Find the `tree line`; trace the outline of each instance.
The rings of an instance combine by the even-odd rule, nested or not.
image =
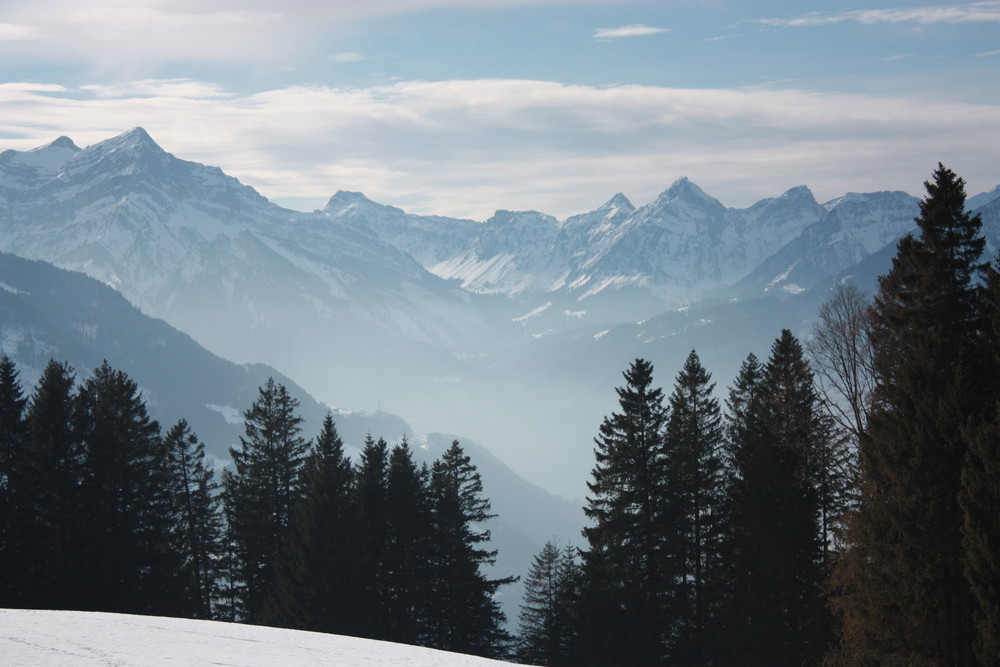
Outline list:
[[[297,400],[270,378],[244,416],[244,433],[219,481],[206,459],[204,446],[183,419],[164,433],[150,417],[136,383],[106,362],[79,384],[68,364],[50,361],[31,395],[26,397],[13,361],[3,356],[0,371],[0,606],[103,611],[237,621],[368,637],[490,656],[504,655],[510,640],[494,592],[512,579],[490,579],[484,571],[497,557],[484,524],[493,517],[475,466],[456,440],[431,466],[416,464],[406,439],[394,446],[368,436],[356,466],[347,458],[332,417],[328,413],[315,440],[304,439]]]
[[[920,233],[903,238],[873,300],[847,285],[836,289],[805,348],[787,329],[774,342],[766,361],[749,354],[723,401],[695,351],[688,356],[669,396],[654,385],[652,363],[637,358],[625,372],[618,408],[600,424],[585,510],[584,548],[545,544],[526,576],[516,653],[521,661],[550,665],[758,665],[1000,664],[1000,263],[982,262],[981,220],[965,212],[964,181],[940,165],[916,220]],[[417,465],[406,439],[393,447],[369,436],[356,463],[349,460],[330,414],[313,440],[304,437],[295,399],[270,379],[244,415],[244,433],[218,481],[198,438],[183,419],[162,434],[132,380],[106,363],[80,382],[66,363],[50,362],[30,396],[25,396],[13,361],[0,359],[0,606],[98,610],[241,621],[391,640],[490,656],[506,656],[512,642],[494,594],[511,579],[490,579],[485,572],[496,556],[484,525],[493,516],[477,470],[457,441],[432,465]]]
[[[625,372],[618,407],[600,426],[585,511],[589,520],[583,549],[546,543],[528,571],[519,621],[521,661],[549,665],[1000,665],[1000,257],[992,267],[982,260],[981,220],[965,211],[964,181],[939,164],[916,219],[920,233],[903,238],[873,300],[852,286],[840,285],[825,305],[805,351],[789,330],[780,332],[765,363],[749,354],[722,404],[695,350],[689,354],[668,398],[653,384],[651,363],[637,358]]]

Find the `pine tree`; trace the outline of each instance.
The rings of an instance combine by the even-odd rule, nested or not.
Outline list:
[[[80,590],[86,567],[83,559],[86,513],[82,496],[83,452],[75,432],[73,410],[75,377],[72,369],[66,364],[49,361],[30,399],[26,417],[27,437],[14,486],[17,502],[16,510],[18,567],[21,590],[12,603],[18,606],[55,609],[75,609],[88,608]]]
[[[873,310],[871,339],[876,383],[868,436],[860,442],[860,506],[850,519],[849,538],[852,552],[842,557],[837,576],[839,593],[834,602],[843,622],[839,656],[847,661],[953,664],[970,664],[973,660],[972,595],[964,576],[963,515],[959,501],[963,465],[967,456],[969,427],[984,422],[994,403],[983,374],[990,367],[984,350],[985,326],[976,278],[983,266],[978,263],[985,242],[979,234],[981,222],[964,211],[964,181],[939,164],[916,221],[921,234],[900,239],[890,272],[881,279]]]
[[[483,488],[480,475],[457,441],[453,441],[450,447],[432,466],[430,490],[432,535],[431,566],[431,583],[434,597],[433,614],[429,624],[429,645],[440,649],[489,657],[502,657],[507,653],[510,637],[504,629],[505,616],[493,596],[500,586],[514,582],[516,577],[488,579],[480,568],[495,564],[497,552],[483,546],[490,541],[490,531],[482,527],[492,517],[489,500],[483,496]]]
[[[585,624],[581,629],[584,657],[597,663],[617,661],[623,664],[656,664],[663,659],[667,626],[662,600],[666,574],[663,570],[661,522],[663,497],[661,484],[664,476],[663,433],[666,420],[662,390],[652,387],[652,363],[637,358],[624,374],[626,385],[617,389],[621,411],[605,418],[595,441],[595,460],[585,514],[594,524],[583,529],[590,548],[583,552]]]
[[[293,518],[294,508],[301,494],[301,473],[309,443],[300,436],[302,418],[297,414],[298,400],[292,397],[284,386],[270,378],[259,390],[258,398],[244,414],[245,437],[241,436],[239,449],[229,448],[234,468],[223,471],[224,501],[235,554],[235,579],[229,583],[231,593],[241,587],[243,620],[252,623],[259,622],[263,615],[265,600],[275,579],[274,565],[283,550]]]
[[[518,659],[527,664],[556,666],[574,664],[573,647],[572,643],[580,573],[576,558],[576,550],[570,547],[560,550],[553,541],[549,541],[535,557],[525,581],[524,603],[520,606]]]
[[[387,476],[387,546],[385,558],[385,572],[388,607],[386,611],[387,637],[390,641],[412,644],[425,642],[430,613],[429,566],[431,542],[431,525],[429,497],[429,472],[427,468],[417,468],[405,438],[390,452]]]
[[[674,390],[669,399],[669,416],[666,427],[665,446],[664,504],[660,526],[666,531],[664,551],[672,578],[667,583],[667,605],[676,626],[670,639],[669,656],[671,661],[693,664],[704,664],[708,658],[719,595],[718,580],[721,574],[721,547],[725,526],[724,517],[723,450],[724,434],[719,403],[713,396],[714,384],[693,349],[677,378]]]
[[[164,439],[167,460],[173,548],[181,557],[181,575],[187,615],[202,619],[213,619],[213,608],[216,597],[217,563],[221,552],[222,522],[218,492],[219,485],[214,481],[214,471],[205,463],[205,446],[190,429],[186,421],[182,419],[169,430]]]
[[[357,636],[364,634],[363,618],[357,612],[366,603],[362,575],[368,566],[360,546],[358,511],[352,487],[353,472],[331,414],[328,413],[304,467],[302,497],[297,506],[288,549],[281,554],[276,567],[276,583],[268,600],[266,622],[298,629]]]
[[[148,417],[145,405],[134,381],[105,362],[83,383],[76,400],[75,421],[84,457],[82,491],[87,514],[86,529],[88,537],[83,555],[86,566],[84,584],[85,605],[92,610],[134,613],[177,614],[181,606],[178,571],[179,557],[170,547],[170,512],[165,454],[157,423]]]
[[[974,652],[982,665],[1000,665],[1000,385],[1000,302],[1000,256],[989,269],[982,297],[990,325],[986,332],[986,341],[993,354],[986,361],[989,369],[986,375],[993,381],[984,388],[993,399],[993,408],[982,425],[968,425],[968,450],[963,466],[959,499],[963,513],[963,541],[966,575],[973,597]]]
[[[389,541],[389,527],[387,499],[388,487],[388,445],[384,439],[375,440],[368,434],[362,449],[360,461],[355,474],[355,491],[360,523],[359,542],[366,564],[364,578],[366,591],[365,598],[366,604],[355,612],[363,617],[363,636],[378,639],[387,639],[388,622],[386,617],[389,605],[389,596],[386,559]]]
[[[829,625],[822,606],[823,554],[821,531],[820,483],[824,475],[818,469],[827,434],[820,406],[800,344],[786,329],[773,345],[767,365],[762,367],[752,354],[744,364],[729,396],[729,455],[733,475],[728,486],[729,535],[725,547],[730,595],[724,613],[730,659],[743,659],[757,664],[796,665],[821,656]]]
[[[19,528],[16,521],[18,515],[17,500],[15,493],[16,480],[26,433],[25,414],[27,400],[24,396],[15,364],[6,354],[0,358],[0,607],[12,605],[19,597],[20,581],[19,565],[26,554],[21,553],[18,536]]]
[[[768,508],[755,501],[761,494],[761,480],[767,477],[773,453],[768,444],[767,424],[763,391],[764,369],[755,355],[750,354],[744,362],[730,390],[727,402],[727,443],[730,478],[727,482],[726,514],[729,522],[724,550],[729,592],[724,601],[722,625],[727,641],[721,648],[727,651],[724,662],[736,664],[741,660],[750,661],[762,652],[770,638],[766,631],[769,620],[765,615],[769,607],[770,582],[756,574],[768,563],[767,545],[757,541],[756,525],[776,520]]]

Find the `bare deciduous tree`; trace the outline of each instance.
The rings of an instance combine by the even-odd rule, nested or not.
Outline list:
[[[869,338],[870,325],[869,321],[870,301],[866,293],[854,285],[841,283],[836,288],[831,298],[820,307],[819,320],[813,329],[808,349],[814,361],[818,387],[831,415],[843,429],[851,433],[857,441],[867,433],[867,418],[871,404],[874,381],[872,369],[872,350]]]

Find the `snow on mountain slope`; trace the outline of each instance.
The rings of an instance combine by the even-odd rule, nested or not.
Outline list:
[[[840,273],[916,228],[914,219],[919,213],[919,200],[903,192],[879,192],[866,194],[851,193],[824,205],[828,212],[821,220],[805,229],[802,233],[764,261],[736,286],[737,292],[743,294],[759,294],[766,292],[796,293],[809,288],[825,278]]]
[[[329,634],[211,621],[92,612],[0,609],[0,655],[5,666],[59,665],[67,667],[114,666],[121,667],[200,667],[207,665],[239,667],[271,666],[303,667],[336,665],[402,667],[487,667],[510,664],[494,660],[420,647]]]
[[[216,353],[237,361],[265,361],[296,377],[332,402],[348,403],[347,389],[335,397],[324,391],[333,383],[370,372],[369,354],[384,350],[390,366],[374,383],[389,383],[395,372],[425,375],[414,363],[435,357],[463,357],[476,353],[491,332],[470,294],[426,271],[418,262],[349,218],[295,212],[281,208],[218,169],[179,159],[161,149],[141,127],[76,152],[62,139],[31,153],[6,152],[0,162],[1,203],[0,249],[83,272],[119,290],[143,311],[172,323]],[[59,168],[32,167],[32,161]]]
[[[509,320],[526,325],[530,319],[535,330],[574,328],[584,319],[591,322],[624,320],[653,314],[699,299],[743,277],[767,256],[826,214],[806,188],[801,186],[744,210],[727,208],[684,177],[661,194],[657,200],[638,209],[620,192],[596,210],[559,221],[542,213],[499,211],[487,222],[418,219],[390,207],[379,206],[356,194],[338,193],[327,207],[372,229],[378,236],[419,260],[429,271],[444,278],[459,280],[465,289],[479,294],[502,294],[514,301]],[[545,318],[528,318],[544,307]]]

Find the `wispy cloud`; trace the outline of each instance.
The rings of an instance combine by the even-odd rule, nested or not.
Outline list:
[[[364,60],[364,56],[358,52],[351,51],[347,52],[343,52],[331,55],[329,58],[330,61],[336,63],[352,63]]]
[[[613,28],[600,28],[591,36],[596,39],[614,39],[653,35],[669,32],[668,29],[638,24],[634,24]]]
[[[975,57],[985,57],[1000,56],[1000,50],[993,50],[995,51],[990,51],[977,54]]]
[[[651,200],[674,179],[685,174],[730,206],[746,205],[804,182],[822,199],[875,188],[916,191],[939,160],[963,174],[971,193],[996,186],[995,136],[1000,135],[1000,107],[870,95],[823,94],[779,89],[686,89],[645,86],[594,87],[525,80],[414,81],[360,88],[297,86],[243,95],[195,80],[146,81],[73,90],[36,84],[0,85],[0,137],[0,148],[31,149],[65,133],[84,146],[141,124],[167,150],[183,158],[216,165],[275,200],[304,209],[319,207],[336,189],[360,190],[374,199],[412,211],[486,219],[498,208],[537,209],[562,217],[595,208],[615,192],[625,192],[637,203]]]
[[[0,41],[22,41],[38,39],[41,37],[41,32],[32,26],[10,23],[0,23]]]
[[[992,1],[942,6],[931,6],[908,8],[892,8],[861,10],[853,10],[829,13],[810,13],[791,18],[773,18],[757,19],[753,22],[765,25],[788,27],[812,27],[851,22],[867,25],[881,23],[905,23],[909,22],[925,25],[951,23],[949,24],[988,22],[1000,22],[1000,2]]]

